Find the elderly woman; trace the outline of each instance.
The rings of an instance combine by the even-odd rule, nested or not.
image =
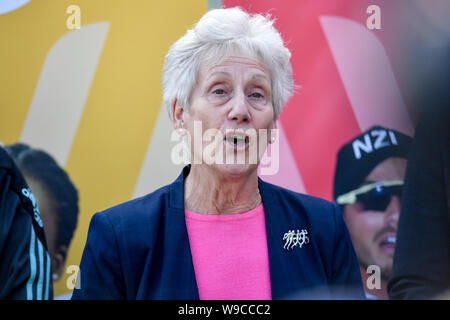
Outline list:
[[[337,297],[344,298],[364,298],[359,269],[349,236],[337,206],[327,201],[296,193],[264,182],[257,175],[258,162],[268,143],[274,142],[276,121],[283,106],[292,94],[293,84],[290,52],[284,45],[281,37],[268,18],[260,15],[250,15],[238,8],[211,10],[190,30],[170,48],[165,60],[163,75],[164,104],[168,109],[175,128],[190,144],[192,164],[186,167],[175,182],[148,195],[93,215],[73,299],[265,299]],[[212,132],[213,142],[200,133]]]

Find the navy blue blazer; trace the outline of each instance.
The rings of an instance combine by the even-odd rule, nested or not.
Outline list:
[[[190,171],[190,166],[186,166],[178,178],[172,183],[145,196],[119,205],[94,215],[90,224],[87,240],[82,257],[79,274],[72,299],[199,299],[198,291],[185,221],[184,202],[184,180]],[[273,299],[310,299],[347,298],[364,299],[359,266],[349,235],[337,205],[318,198],[297,193],[265,182],[258,177],[258,184],[265,212],[269,260],[270,278]],[[286,250],[283,237],[288,231],[306,229],[308,233],[309,243]]]

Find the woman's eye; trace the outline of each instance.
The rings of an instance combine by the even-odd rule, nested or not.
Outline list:
[[[250,95],[251,98],[255,98],[259,99],[264,97],[263,96],[261,93],[255,92],[251,94]]]
[[[231,93],[229,89],[227,87],[221,86],[213,86],[209,91],[209,92],[208,96],[211,102],[216,103],[222,103],[227,102],[230,97]]]
[[[221,95],[225,94],[225,91],[222,89],[217,89],[212,92],[217,95]]]

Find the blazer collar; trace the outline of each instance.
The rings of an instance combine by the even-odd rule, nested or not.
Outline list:
[[[181,173],[175,181],[170,185],[169,198],[169,207],[176,209],[180,209],[184,211],[184,181],[190,171],[191,165],[186,165],[183,169]]]
[[[293,208],[287,205],[282,201],[283,195],[277,192],[276,187],[258,178],[259,183],[258,185],[262,199],[265,215],[267,244],[268,248],[269,262],[272,298],[274,300],[290,298],[288,297],[299,290],[304,282],[299,271],[296,256],[294,252],[289,252],[284,249],[283,236],[288,230],[303,224],[305,222],[297,220],[299,208]]]
[[[169,281],[172,289],[167,291],[166,295],[162,299],[191,300],[198,300],[199,296],[189,241],[185,219],[184,204],[184,180],[188,174],[191,166],[184,167],[180,175],[173,183],[169,185],[168,211],[164,213],[165,219],[165,230],[164,234],[165,238],[164,253],[164,257],[171,257],[165,268],[176,270],[171,274]]]

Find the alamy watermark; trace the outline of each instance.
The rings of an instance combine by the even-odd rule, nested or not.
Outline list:
[[[79,6],[77,5],[71,5],[66,8],[66,13],[71,15],[67,18],[66,22],[66,26],[69,30],[80,29],[81,25],[81,10]]]
[[[376,289],[381,289],[381,270],[379,266],[377,265],[369,265],[367,268],[366,273],[371,275],[367,278],[366,283],[366,287],[371,290]]]
[[[371,15],[367,18],[366,23],[366,25],[369,30],[380,30],[381,28],[381,10],[379,6],[377,5],[369,5],[366,10],[366,13]]]
[[[78,265],[69,265],[66,270],[66,273],[69,274],[66,281],[66,287],[70,290],[77,289],[81,289],[81,271]]]

